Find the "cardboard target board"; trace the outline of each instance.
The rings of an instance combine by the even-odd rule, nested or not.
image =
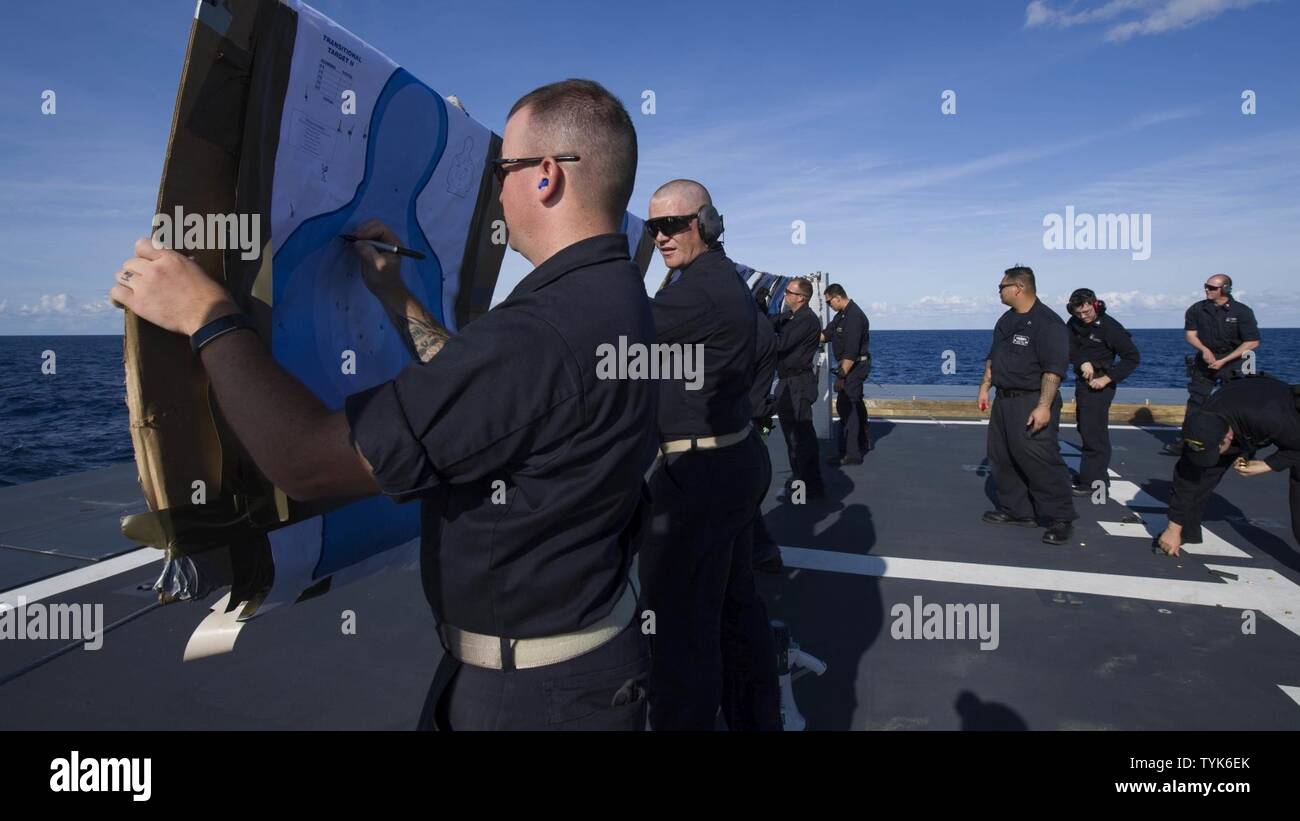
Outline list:
[[[402,277],[410,291],[453,333],[489,310],[505,248],[498,187],[489,162],[500,155],[501,138],[366,42],[298,0],[199,0],[181,77],[156,211],[172,219],[172,242],[229,289],[276,360],[332,410],[342,409],[345,397],[393,378],[413,361],[379,302],[366,289],[355,252],[339,237],[367,219],[379,218],[424,259],[402,258]],[[167,567],[156,588],[164,600],[191,599],[229,584],[219,615],[242,620],[393,564],[414,562],[419,530],[419,505],[398,505],[383,495],[346,503],[294,503],[265,480],[221,419],[202,368],[184,340],[127,313],[125,363],[131,433],[148,512],[123,521],[125,535],[167,551]],[[631,255],[645,270],[651,249],[639,218],[629,214],[623,221]],[[214,223],[240,229],[239,242],[213,242],[213,232],[187,229]]]

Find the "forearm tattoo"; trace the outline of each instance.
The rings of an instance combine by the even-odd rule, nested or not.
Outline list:
[[[389,314],[401,338],[413,357],[422,362],[428,362],[441,350],[450,337],[450,332],[429,314],[427,310],[414,299],[410,297],[401,311],[390,309]]]
[[[1061,382],[1061,376],[1046,371],[1041,377],[1040,396],[1038,404],[1041,406],[1048,407],[1053,403]]]

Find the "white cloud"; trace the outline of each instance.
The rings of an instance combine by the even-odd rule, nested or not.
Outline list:
[[[1065,10],[1054,9],[1042,0],[1034,0],[1026,7],[1026,27],[1049,26],[1063,28],[1108,20],[1127,12],[1151,5],[1150,0],[1111,0],[1093,8],[1085,8],[1082,12],[1070,13]]]
[[[991,296],[975,297],[954,294],[942,293],[938,295],[926,295],[915,301],[909,306],[909,311],[919,315],[966,315],[986,313],[996,309],[1000,310],[1000,302]]]
[[[1064,28],[1113,21],[1118,18],[1133,17],[1112,24],[1106,33],[1106,39],[1113,41],[1125,41],[1136,36],[1158,34],[1190,27],[1214,18],[1229,10],[1242,9],[1255,5],[1264,0],[1111,0],[1076,11],[1077,4],[1071,3],[1062,8],[1049,5],[1045,0],[1033,0],[1026,8],[1025,26],[1029,28],[1042,27]]]
[[[8,304],[8,300],[0,300],[0,314],[4,314],[7,308]]]
[[[22,304],[17,311],[19,316],[35,318],[52,317],[98,317],[114,310],[107,298],[100,298],[92,300],[82,300],[65,293],[52,295],[48,294],[43,295],[33,304]]]
[[[1183,311],[1193,303],[1204,298],[1204,294],[1192,291],[1177,294],[1159,293],[1150,293],[1137,290],[1128,291],[1105,291],[1098,293],[1098,297],[1106,304],[1108,311],[1123,313],[1165,311]],[[1053,305],[1063,305],[1068,299],[1068,294],[1051,298]]]

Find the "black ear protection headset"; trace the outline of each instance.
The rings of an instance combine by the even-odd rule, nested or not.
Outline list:
[[[1223,275],[1224,279],[1224,283],[1221,287],[1221,292],[1225,295],[1230,296],[1232,293],[1232,283],[1231,278],[1226,275]]]
[[[701,238],[706,244],[711,245],[717,242],[725,229],[722,215],[716,209],[713,205],[703,205],[697,213],[698,231]]]

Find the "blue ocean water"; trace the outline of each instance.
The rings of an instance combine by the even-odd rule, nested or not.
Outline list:
[[[124,387],[122,336],[0,336],[0,487],[103,467],[133,459]],[[873,357],[872,384],[976,385],[981,377],[991,332],[982,330],[960,331],[873,331],[871,336]],[[1182,361],[1187,349],[1180,329],[1138,330],[1132,332],[1144,363],[1126,383],[1136,387],[1182,388],[1186,383]],[[1300,329],[1265,329],[1257,361],[1260,370],[1292,383],[1300,383]],[[954,352],[957,372],[948,376],[941,371],[945,350]],[[55,352],[55,374],[42,374],[43,351]]]
[[[872,362],[870,382],[883,385],[905,384],[918,385],[977,385],[982,375],[991,338],[991,329],[944,331],[871,331]],[[1181,329],[1130,329],[1142,359],[1140,366],[1123,384],[1132,387],[1159,388],[1183,388],[1187,384],[1184,357],[1191,352]],[[1292,383],[1300,383],[1300,329],[1265,329],[1261,331],[1262,343],[1256,355],[1257,370]],[[944,352],[951,350],[955,356],[956,373],[949,375],[943,373]]]
[[[106,466],[133,459],[125,397],[122,336],[0,336],[0,486],[22,483]],[[44,351],[53,351],[54,374],[43,374]]]

